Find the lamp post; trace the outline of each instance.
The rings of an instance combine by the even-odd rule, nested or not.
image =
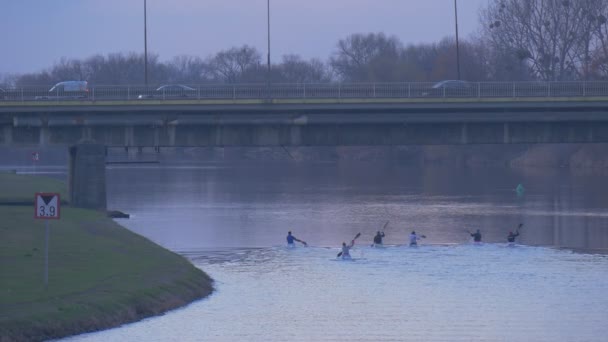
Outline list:
[[[456,48],[457,68],[457,79],[460,80],[461,78],[460,63],[459,42],[458,24],[457,5],[457,0],[454,0],[454,4],[455,24],[455,28],[456,44]]]
[[[147,87],[148,83],[148,78],[147,47],[147,2],[148,1],[144,0],[144,78],[145,84]]]
[[[267,54],[267,83],[268,97],[270,97],[271,72],[271,68],[270,49],[270,0],[267,0]]]

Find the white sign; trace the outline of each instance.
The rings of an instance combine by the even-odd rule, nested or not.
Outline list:
[[[39,161],[39,153],[37,152],[33,152],[32,155],[32,161],[37,162],[35,161]]]
[[[35,193],[35,219],[60,219],[60,195],[57,193]]]

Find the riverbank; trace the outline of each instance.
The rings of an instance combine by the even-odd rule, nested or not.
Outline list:
[[[209,295],[212,291],[212,279],[181,256],[167,250],[117,224],[102,213],[62,206],[61,220],[50,222],[49,275],[49,286],[45,289],[43,284],[44,264],[44,222],[33,219],[33,206],[10,206],[0,205],[0,296],[0,341],[36,341],[63,337],[113,327],[163,313]],[[31,199],[36,191],[57,191],[65,193],[53,180],[41,178],[0,173],[0,186],[4,194],[1,200],[8,202]],[[15,186],[20,181],[24,181],[23,177],[27,177],[37,186],[33,193],[29,182],[25,187]],[[11,189],[8,196],[4,189]]]

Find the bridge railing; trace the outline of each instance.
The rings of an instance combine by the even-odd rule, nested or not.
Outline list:
[[[128,100],[138,101],[145,100],[213,99],[327,99],[380,98],[507,98],[538,97],[587,97],[608,96],[608,82],[456,82],[452,85],[443,85],[436,83],[412,83],[327,83],[273,84],[235,84],[175,85],[168,87],[137,85],[100,85],[90,86],[88,90],[75,92],[56,89],[49,91],[50,87],[39,86],[14,88],[0,87],[0,101],[54,101],[77,100],[83,101]]]

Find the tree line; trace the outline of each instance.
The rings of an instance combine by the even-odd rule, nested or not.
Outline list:
[[[478,34],[459,42],[461,79],[472,81],[559,81],[608,80],[608,0],[493,0],[480,10]],[[150,84],[172,83],[195,84],[265,83],[380,82],[429,82],[457,78],[456,40],[448,37],[438,42],[406,45],[396,37],[380,33],[356,33],[338,41],[332,54],[325,62],[319,59],[305,59],[295,54],[285,55],[268,70],[260,50],[248,45],[226,49],[206,58],[195,56],[178,56],[163,62],[154,54],[148,56],[148,80]],[[38,72],[12,76],[4,81],[14,86],[47,85],[66,80],[87,80],[92,84],[107,85],[144,84],[144,56],[140,53],[115,53],[107,55],[97,55],[84,59],[62,59],[49,69]]]

